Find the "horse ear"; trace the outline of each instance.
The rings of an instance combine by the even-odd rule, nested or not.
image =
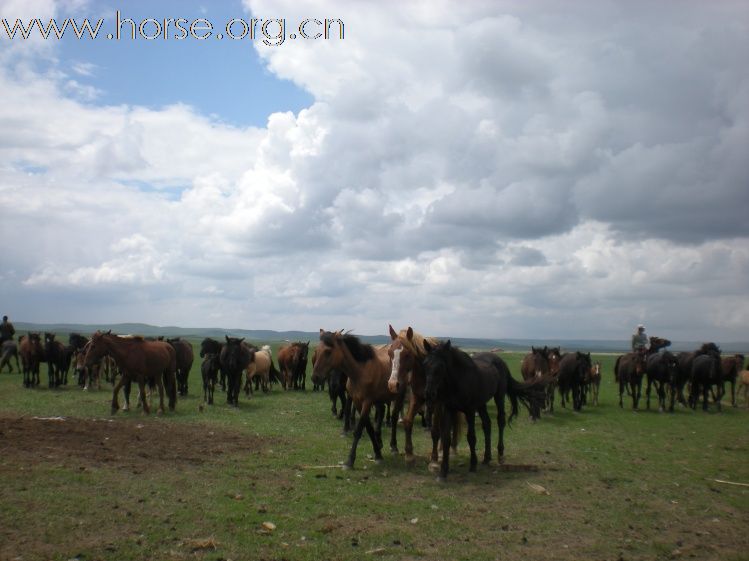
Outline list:
[[[391,324],[389,324],[389,333],[391,337],[392,341],[393,340],[397,339],[397,334]]]
[[[324,329],[320,328],[319,333],[320,331],[320,337],[322,337],[323,336],[325,332]]]
[[[451,349],[451,341],[449,338],[443,347],[447,350]]]
[[[229,339],[228,335],[225,335],[226,342],[229,343]]]
[[[424,344],[424,348],[427,353],[431,352],[433,347],[432,346],[427,339],[424,339],[423,346]]]
[[[108,335],[111,335],[111,330],[110,328],[107,332]]]
[[[407,329],[407,338],[410,342],[411,341],[413,340],[414,332],[411,326],[410,325]]]

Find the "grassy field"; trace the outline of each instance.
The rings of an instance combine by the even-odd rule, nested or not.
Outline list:
[[[202,407],[198,358],[192,370],[189,396],[178,401],[176,413],[147,417],[137,410],[109,416],[110,390],[83,392],[73,384],[59,390],[21,388],[21,374],[0,374],[0,559],[54,560],[201,559],[209,560],[428,559],[628,560],[653,559],[749,559],[749,487],[718,482],[749,483],[749,411],[725,406],[722,413],[678,409],[674,415],[619,407],[612,372],[613,356],[600,355],[604,370],[600,404],[577,413],[557,407],[555,414],[533,424],[525,411],[505,433],[506,463],[539,469],[510,471],[480,465],[478,473],[467,473],[467,445],[462,441],[446,484],[439,484],[427,468],[428,434],[415,429],[415,448],[422,460],[407,469],[402,456],[387,454],[382,465],[371,462],[372,447],[365,435],[361,442],[355,471],[343,471],[338,464],[347,456],[350,440],[341,436],[341,423],[332,417],[326,393],[273,391],[240,398],[239,409],[227,408],[219,391],[216,405]],[[518,379],[520,354],[502,354]]]

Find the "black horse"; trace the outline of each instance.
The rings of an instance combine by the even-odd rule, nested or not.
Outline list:
[[[234,406],[238,406],[238,398],[241,388],[242,374],[249,364],[251,357],[251,351],[244,343],[244,338],[232,338],[225,335],[226,341],[220,353],[220,369],[222,377],[226,380],[227,388],[227,403]]]
[[[204,338],[201,343],[199,357],[204,358],[211,353],[219,357],[223,348],[223,344],[211,338]],[[223,370],[219,370],[220,378],[220,383],[222,391],[226,391],[226,382]]]
[[[476,449],[475,416],[477,412],[481,420],[485,443],[483,463],[488,464],[491,460],[491,424],[486,405],[487,401],[493,398],[498,412],[499,441],[498,448],[499,461],[503,462],[504,450],[504,427],[518,414],[518,400],[530,411],[539,409],[545,401],[544,381],[538,381],[522,384],[513,379],[507,366],[501,358],[491,353],[478,353],[472,357],[451,344],[449,340],[434,346],[425,341],[424,346],[428,354],[423,362],[426,375],[426,400],[440,412],[439,431],[433,431],[433,447],[436,452],[437,442],[441,438],[443,453],[439,479],[444,481],[448,473],[452,427],[459,412],[464,412],[467,422],[467,437],[470,449],[470,471],[476,471],[477,463]],[[509,419],[505,418],[505,395],[510,396],[511,412]]]
[[[691,366],[689,403],[692,409],[695,409],[701,392],[703,397],[703,403],[702,407],[705,412],[708,408],[708,398],[710,387],[717,384],[717,389],[716,402],[718,411],[721,411],[721,401],[724,389],[722,381],[722,370],[720,352],[719,347],[714,343],[705,343],[696,352]]]
[[[565,406],[568,393],[572,394],[573,410],[580,411],[584,402],[585,393],[584,386],[588,378],[591,367],[590,353],[575,352],[573,353],[565,353],[561,358],[557,378],[557,382],[560,394],[562,406]]]
[[[646,368],[647,383],[646,392],[646,408],[650,409],[651,386],[655,386],[658,395],[659,411],[664,412],[666,403],[666,389],[670,387],[670,404],[669,411],[673,412],[675,398],[678,392],[678,386],[679,364],[676,356],[668,351],[658,352],[647,355],[645,368]]]
[[[210,405],[213,404],[213,401],[215,386],[218,380],[218,375],[220,368],[220,363],[219,354],[207,353],[204,357],[201,366],[201,371],[203,383],[204,397],[204,401]]]

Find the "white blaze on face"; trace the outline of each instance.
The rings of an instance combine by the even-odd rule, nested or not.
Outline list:
[[[397,383],[398,379],[399,366],[400,362],[400,356],[402,349],[397,349],[393,351],[393,357],[390,378],[388,382],[389,385]]]

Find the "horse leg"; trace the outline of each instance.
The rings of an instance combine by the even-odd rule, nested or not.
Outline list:
[[[122,375],[120,379],[115,385],[113,390],[113,394],[111,406],[111,414],[113,415],[117,413],[119,409],[118,397],[118,393],[120,389],[123,385],[125,381],[126,376]]]
[[[405,459],[407,465],[412,465],[415,461],[413,454],[413,447],[412,436],[413,424],[416,413],[416,411],[420,409],[423,404],[423,399],[417,397],[415,393],[412,393],[408,410],[403,420],[403,424],[405,435]]]
[[[663,413],[665,410],[665,383],[656,381],[656,386],[658,397],[659,408],[659,412]]]
[[[651,387],[651,386],[653,382],[650,376],[650,375],[647,376],[646,397],[646,409],[648,410],[650,409]]]
[[[449,460],[451,440],[451,425],[452,417],[451,413],[443,409],[440,420],[440,435],[442,442],[442,458],[438,480],[442,482],[446,481],[449,467]],[[474,446],[475,444],[475,432],[474,434]]]
[[[404,391],[396,397],[394,406],[391,411],[390,420],[391,432],[390,449],[391,453],[398,454],[397,437],[397,424],[403,405],[405,395]]]
[[[349,469],[353,468],[356,457],[356,450],[359,441],[366,426],[376,452],[378,451],[377,442],[371,433],[372,429],[369,414],[371,406],[371,402],[365,402],[362,407],[359,420],[353,432],[353,439],[348,458],[344,464],[344,469]]]
[[[498,439],[498,463],[504,463],[504,432],[506,424],[505,399],[503,398],[495,402],[497,407],[497,417],[499,438]]]
[[[164,411],[164,392],[163,373],[162,376],[157,378],[157,387],[159,395],[159,406],[157,410],[157,415],[163,415]]]
[[[382,432],[382,428],[383,422],[386,418],[386,408],[384,404],[380,403],[374,405],[375,409],[375,422],[373,426],[374,432],[379,448],[382,449],[383,447]]]
[[[486,406],[485,405],[477,409],[481,420],[482,427],[482,431],[484,435],[485,445],[483,463],[488,465],[491,461],[491,420],[488,414]],[[494,400],[496,405],[498,400]]]
[[[476,440],[475,427],[475,421],[476,411],[466,411],[465,413],[467,424],[467,440],[469,445],[470,455],[470,463],[469,472],[475,472],[477,468]]]
[[[344,409],[344,420],[343,435],[348,434],[351,430],[353,409],[352,404],[352,400],[350,395],[346,395]]]

